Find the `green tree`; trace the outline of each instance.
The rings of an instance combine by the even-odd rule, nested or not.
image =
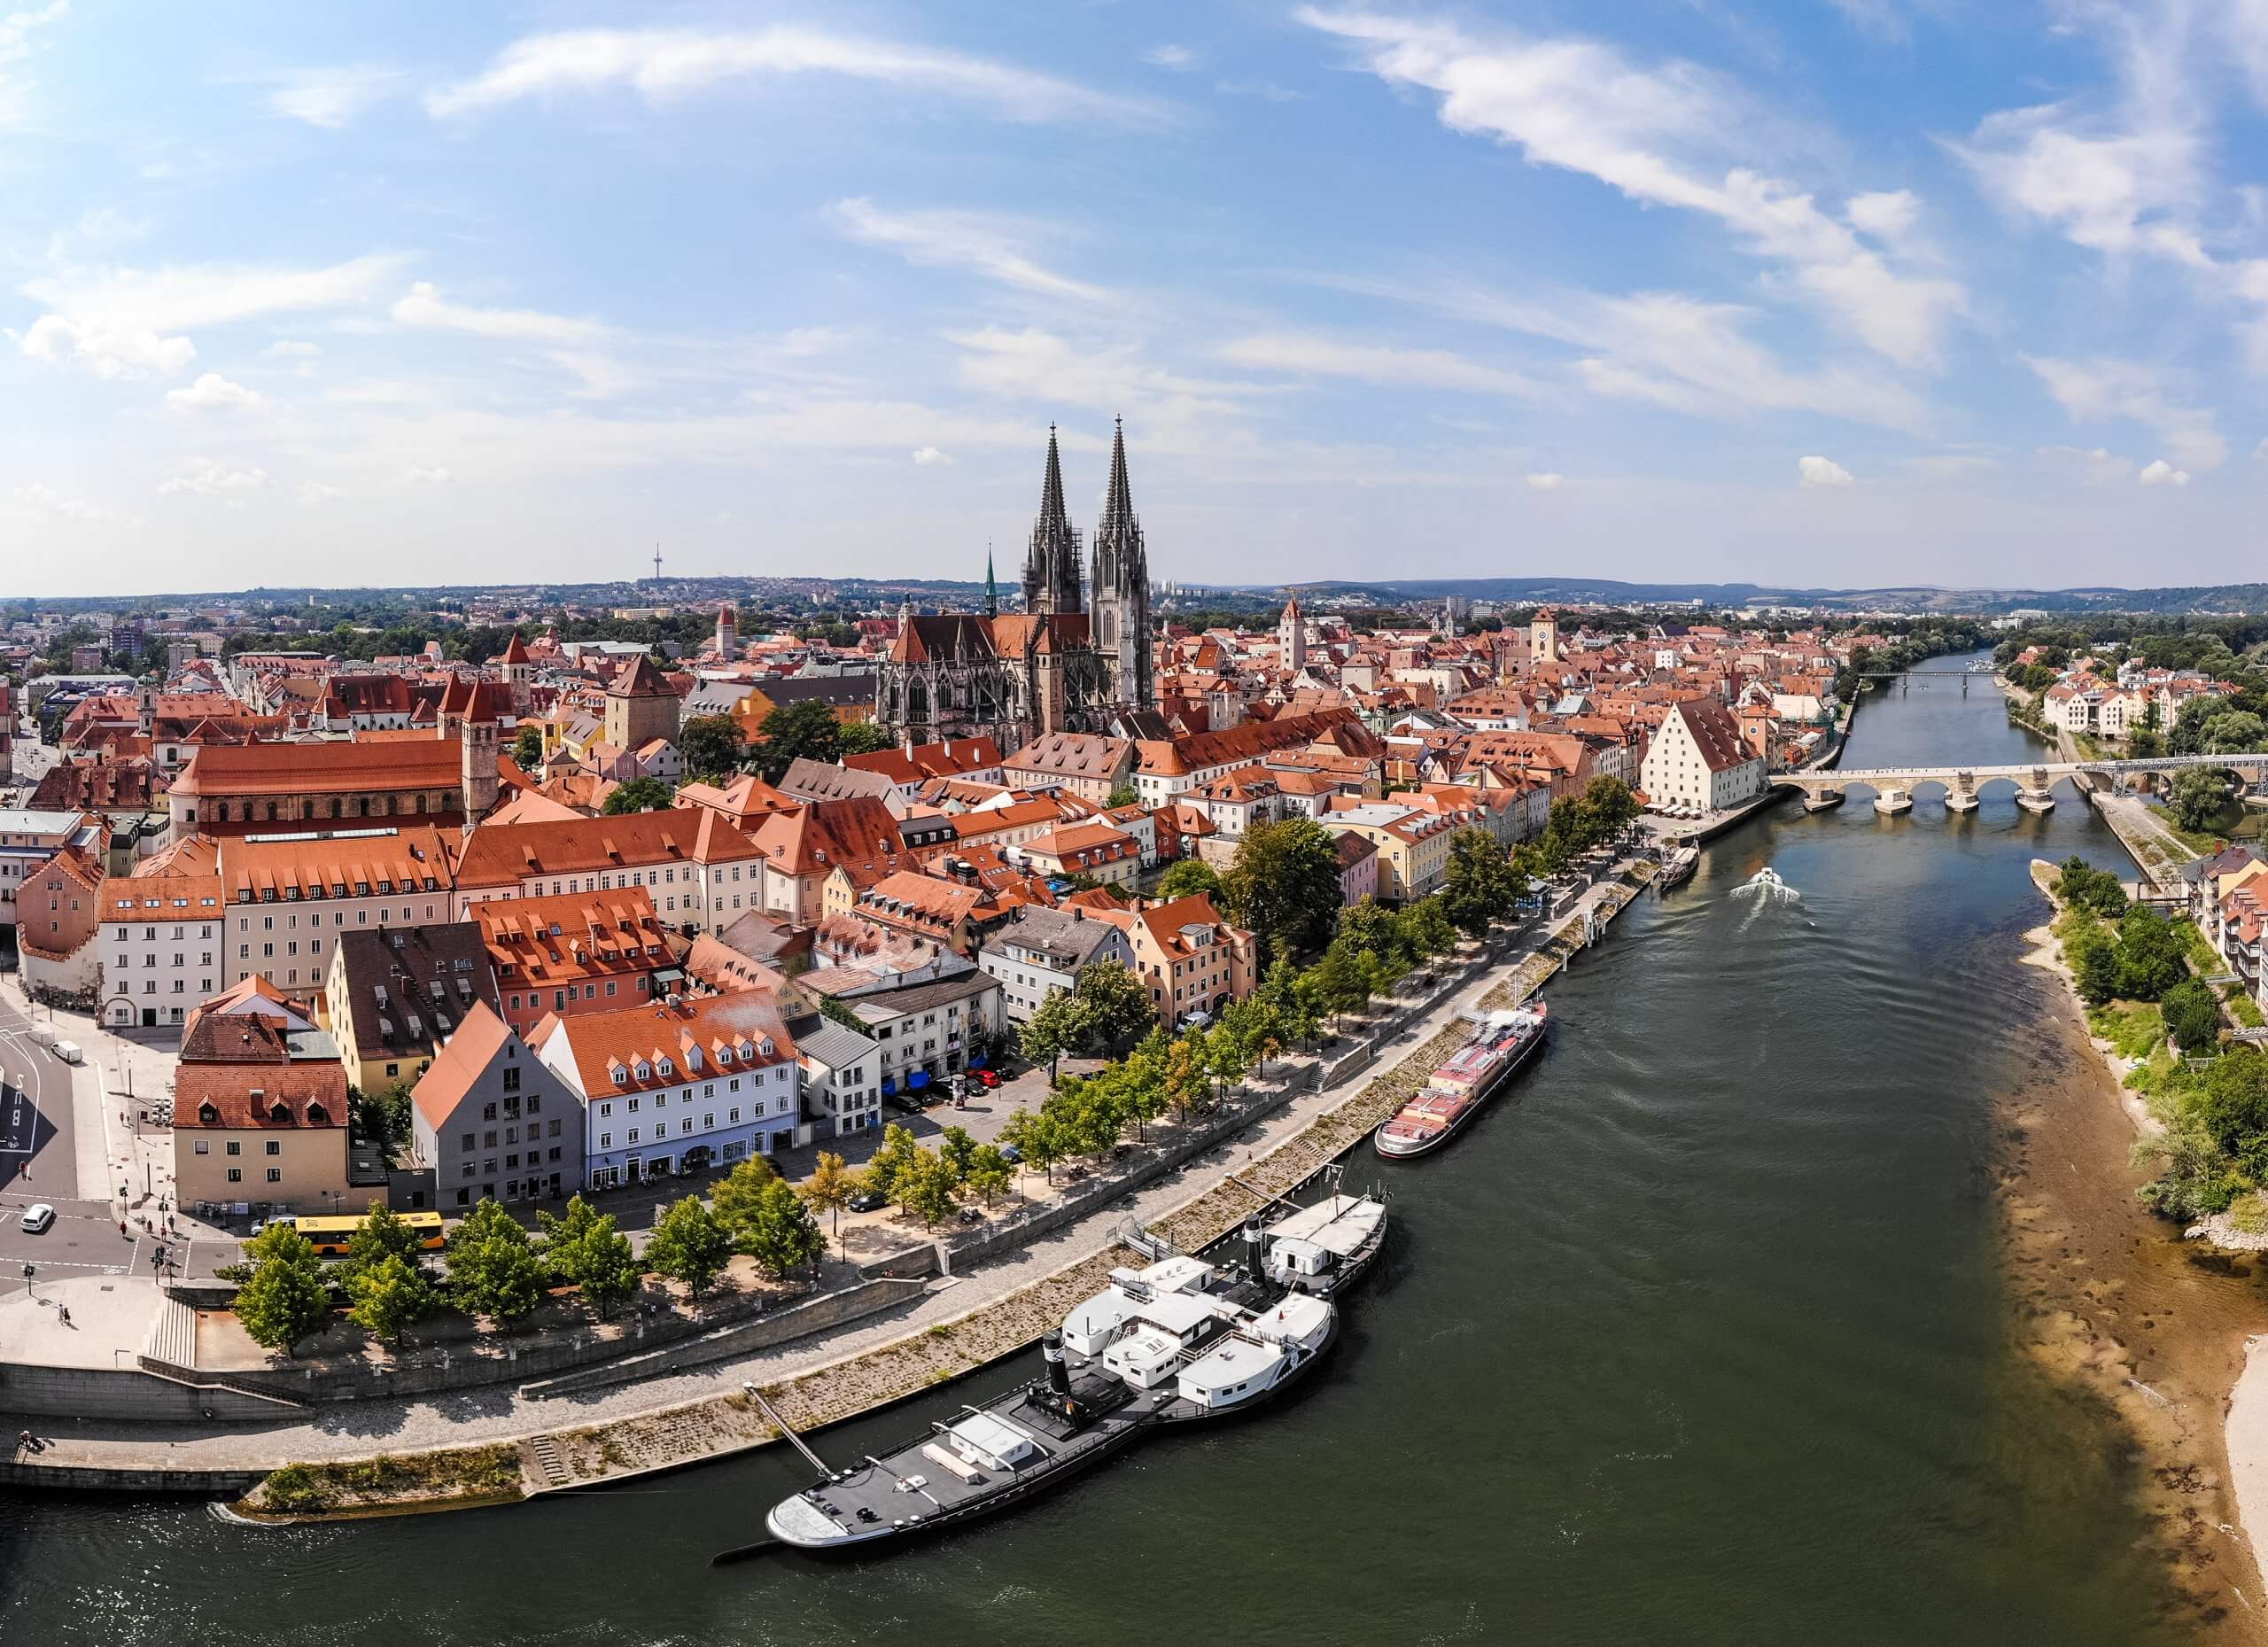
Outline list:
[[[1371,994],[1371,976],[1360,955],[1348,945],[1336,941],[1329,946],[1312,972],[1316,993],[1323,1011],[1335,1017],[1343,1013],[1359,1010],[1367,1005]]]
[[[2191,1111],[2223,1152],[2233,1156],[2257,1153],[2260,1139],[2268,1135],[2268,1055],[2251,1046],[2238,1046],[2211,1063]]]
[[[1494,923],[1510,918],[1525,888],[1507,852],[1488,830],[1475,827],[1459,830],[1450,840],[1443,888],[1439,896],[1440,915],[1458,931],[1473,937],[1484,936]]]
[[[1169,900],[1199,894],[1214,896],[1217,899],[1223,892],[1221,878],[1210,865],[1197,858],[1184,858],[1177,860],[1169,867],[1158,884],[1157,897]]]
[[[243,1248],[252,1271],[237,1294],[233,1309],[248,1336],[263,1348],[294,1354],[293,1347],[323,1323],[331,1309],[330,1290],[312,1245],[289,1224],[271,1224]]]
[[[398,1253],[387,1252],[358,1272],[348,1283],[349,1318],[370,1332],[400,1346],[406,1330],[434,1314],[440,1305],[440,1295],[421,1268]]]
[[[339,1279],[352,1295],[353,1283],[360,1275],[377,1267],[389,1257],[400,1257],[415,1268],[419,1262],[421,1239],[399,1215],[382,1202],[370,1209],[350,1240],[339,1270]]]
[[[2168,789],[2167,807],[2177,823],[2185,829],[2201,832],[2213,826],[2227,804],[2228,791],[2226,773],[2218,767],[2186,767],[2175,773]]]
[[[541,767],[544,758],[543,738],[540,726],[531,723],[520,726],[517,731],[512,750],[513,760],[524,772],[532,773]]]
[[[1000,1135],[1001,1143],[1017,1149],[1024,1162],[1041,1170],[1052,1186],[1053,1167],[1069,1153],[1060,1119],[1043,1110],[1036,1113],[1021,1107],[1012,1115]]]
[[[2081,946],[2071,958],[2076,985],[2083,1001],[2091,1006],[2101,1006],[2117,995],[2120,970],[2117,949],[2108,939],[2099,938],[2093,944]]]
[[[842,724],[840,733],[840,750],[842,757],[874,753],[893,747],[893,741],[886,727],[870,719],[861,719]]]
[[[2268,726],[2258,714],[2239,710],[2229,710],[2209,718],[2202,726],[2202,752],[2211,754],[2231,754],[2257,752],[2268,742]]]
[[[744,753],[744,737],[737,719],[730,714],[690,717],[681,724],[677,741],[688,773],[707,781],[720,781],[737,770]]]
[[[672,792],[670,786],[656,777],[640,777],[618,784],[609,792],[601,810],[605,815],[617,815],[665,809],[671,804]]]
[[[578,1288],[585,1301],[603,1317],[636,1292],[642,1272],[628,1238],[620,1232],[612,1214],[600,1214],[579,1193],[571,1200],[563,1216],[555,1218],[547,1211],[538,1213],[542,1228],[541,1255],[550,1275]]]
[[[508,1326],[532,1315],[543,1298],[545,1271],[525,1230],[492,1198],[484,1198],[449,1238],[447,1256],[450,1291],[461,1309]]]
[[[1006,1189],[1013,1177],[1013,1168],[997,1145],[987,1144],[977,1146],[972,1155],[966,1178],[967,1187],[982,1197],[988,1208]]]
[[[1259,825],[1249,830],[1238,848],[1229,873],[1223,877],[1223,891],[1231,920],[1254,932],[1263,952],[1273,952],[1279,943],[1294,953],[1312,952],[1331,940],[1343,900],[1336,847],[1332,836],[1316,820],[1301,817]]]
[[[2133,907],[2120,919],[2117,930],[2119,961],[2119,996],[2139,1001],[2156,1000],[2187,975],[2182,939],[2171,922],[2148,908]]]
[[[759,770],[768,781],[777,782],[797,757],[829,764],[838,763],[843,753],[843,727],[829,705],[815,697],[773,710],[759,726],[760,744],[756,753]]]
[[[2179,982],[2161,998],[2160,1006],[2166,1029],[2185,1053],[2203,1053],[2217,1045],[2222,1024],[2220,1003],[2210,986],[2193,977]]]
[[[2158,732],[2147,726],[2130,733],[2128,742],[2128,753],[2131,757],[2138,759],[2148,759],[2156,757],[2163,752],[2163,740]]]
[[[882,1144],[869,1159],[864,1170],[866,1186],[894,1200],[901,1200],[897,1179],[910,1168],[920,1149],[911,1132],[901,1124],[889,1123],[885,1126]]]
[[[746,1231],[757,1216],[767,1186],[777,1180],[777,1174],[763,1157],[751,1155],[740,1161],[711,1191],[714,1214],[737,1242],[744,1240]]]
[[[1172,1040],[1167,1054],[1162,1088],[1164,1098],[1177,1114],[1185,1117],[1207,1095],[1208,1081],[1203,1036],[1186,1032]]]
[[[669,1208],[657,1222],[647,1248],[646,1262],[655,1273],[686,1285],[695,1304],[722,1272],[734,1248],[732,1235],[697,1196],[687,1195]]]
[[[951,1125],[943,1129],[937,1152],[950,1168],[957,1185],[966,1180],[977,1146],[973,1137],[965,1127]]]
[[[1122,783],[1110,791],[1105,801],[1106,809],[1114,811],[1125,807],[1139,804],[1139,794],[1132,785]]]
[[[784,1181],[773,1176],[764,1183],[734,1232],[737,1249],[753,1258],[766,1274],[778,1278],[799,1265],[817,1262],[826,1253],[826,1239],[808,1204]]]
[[[952,1166],[936,1151],[921,1147],[909,1168],[899,1175],[897,1183],[897,1198],[905,1209],[920,1217],[926,1228],[951,1214],[957,1204],[959,1185]]]
[[[844,1157],[837,1152],[819,1152],[812,1175],[796,1187],[796,1192],[815,1212],[824,1211],[831,1216],[833,1233],[839,1239],[841,1210],[858,1192],[857,1177],[848,1169]]]
[[[1074,993],[1080,1042],[1089,1050],[1108,1054],[1121,1051],[1146,1034],[1158,1021],[1150,993],[1138,974],[1122,961],[1102,959],[1082,969]]]
[[[1049,1067],[1051,1086],[1056,1083],[1060,1056],[1078,1044],[1084,1029],[1080,1007],[1072,993],[1056,987],[1051,991],[1026,1022],[1020,1038],[1020,1051],[1027,1062],[1035,1066],[1045,1063]]]

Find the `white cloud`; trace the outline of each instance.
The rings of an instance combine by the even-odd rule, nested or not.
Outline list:
[[[1556,492],[1563,488],[1565,478],[1557,472],[1547,472],[1530,473],[1525,477],[1525,485],[1529,490],[1544,493]]]
[[[398,76],[393,71],[367,66],[306,69],[291,74],[265,101],[270,113],[328,130],[341,129],[384,95]]]
[[[1829,487],[1848,487],[1855,483],[1851,472],[1837,462],[1821,455],[1804,455],[1798,461],[1798,485],[1804,488]]]
[[[1867,193],[1853,197],[1845,206],[1845,218],[1853,229],[1895,246],[1905,241],[1919,220],[1920,200],[1910,190]]]
[[[320,346],[311,342],[289,339],[281,339],[268,346],[262,353],[265,357],[281,359],[309,359],[320,356],[322,352]]]
[[[656,103],[745,77],[827,74],[953,97],[988,107],[1001,118],[1021,121],[1107,120],[1154,124],[1161,112],[1146,101],[1113,96],[1057,77],[952,51],[833,34],[791,25],[750,30],[704,32],[692,29],[582,30],[531,35],[509,45],[484,74],[429,96],[426,105],[436,119],[477,112],[531,97],[594,91],[625,84]]]
[[[948,466],[954,462],[953,458],[935,446],[926,445],[915,449],[912,454],[913,461],[917,466]]]
[[[2066,445],[2039,447],[2038,455],[2052,467],[2077,478],[2082,485],[2101,486],[2127,481],[2133,474],[2136,467],[2130,460],[2116,455],[2104,447],[2085,448]]]
[[[362,304],[400,262],[392,256],[369,256],[325,268],[300,269],[256,266],[190,265],[146,270],[121,268],[69,272],[27,282],[22,291],[46,309],[19,339],[21,352],[35,358],[74,364],[106,378],[178,372],[197,357],[187,331],[270,315],[335,311]]]
[[[2188,404],[2154,368],[2139,363],[2109,359],[2078,361],[2025,355],[2022,357],[2070,418],[2081,423],[2123,417],[2155,431],[2174,461],[2190,470],[2205,471],[2218,466],[2227,456],[2227,443],[2218,430],[2212,409]]]
[[[180,411],[251,409],[264,403],[260,394],[214,372],[203,373],[188,387],[169,392],[165,398],[169,408]]]
[[[266,472],[256,467],[233,469],[212,460],[201,457],[191,460],[188,468],[162,483],[158,489],[161,494],[234,495],[264,488],[269,484]]]
[[[2075,244],[2103,252],[2155,252],[2194,265],[2207,260],[2194,237],[2171,217],[2191,204],[2197,188],[2198,143],[2191,133],[2166,123],[2130,130],[2083,119],[2063,104],[1997,113],[1983,120],[1967,144],[1948,145],[1971,166],[1986,193],[2012,212],[2053,224]]]
[[[66,496],[44,485],[35,484],[21,488],[15,496],[24,510],[34,516],[99,524],[140,526],[139,521],[83,499]]]
[[[1195,63],[1194,54],[1185,48],[1177,44],[1169,43],[1161,45],[1145,53],[1142,58],[1146,63],[1177,72],[1189,70]]]
[[[1307,92],[1285,86],[1272,81],[1242,81],[1225,79],[1215,82],[1214,90],[1220,95],[1256,97],[1263,101],[1282,104],[1306,101],[1309,96]]]
[[[0,15],[0,130],[18,123],[23,117],[25,101],[29,84],[16,67],[32,54],[34,32],[62,19],[69,11],[68,0],[54,0],[47,6]]]
[[[2145,486],[2162,486],[2186,487],[2191,483],[2192,476],[2186,470],[2176,469],[2163,459],[2155,460],[2142,470],[2138,477],[2139,483]]]
[[[444,330],[501,339],[572,345],[588,343],[606,336],[607,328],[594,320],[562,316],[529,309],[485,308],[451,303],[440,297],[433,283],[418,282],[392,307],[391,314],[397,322],[424,329]]]
[[[840,231],[862,243],[892,251],[916,265],[967,268],[1014,288],[1041,295],[1094,302],[1107,301],[1111,294],[1100,288],[1064,276],[1041,267],[1017,244],[1012,229],[999,221],[974,214],[944,211],[887,212],[863,197],[835,201],[827,214]]]
[[[345,499],[348,494],[344,489],[318,480],[309,479],[303,482],[299,492],[299,500],[304,503],[317,504]]]
[[[439,466],[431,467],[411,465],[404,472],[402,478],[406,483],[416,485],[439,485],[450,483],[454,478],[452,470],[447,467]]]
[[[1231,342],[1216,351],[1223,361],[1247,368],[1354,379],[1384,386],[1425,386],[1523,398],[1541,393],[1540,385],[1519,374],[1468,361],[1455,353],[1440,350],[1410,350],[1351,343],[1302,334],[1262,334]]]
[[[1608,44],[1572,37],[1533,39],[1503,33],[1481,41],[1449,25],[1366,13],[1324,12],[1309,5],[1296,13],[1302,22],[1360,43],[1366,66],[1390,84],[1423,87],[1441,94],[1439,118],[1449,128],[1517,145],[1531,163],[1588,175],[1642,204],[1671,206],[1707,215],[1745,238],[1753,254],[1789,268],[1795,286],[1873,349],[1906,366],[1934,363],[1949,322],[1967,307],[1961,286],[1942,276],[1899,270],[1796,184],[1758,170],[1740,149],[1743,134],[1764,122],[1737,95],[1694,65],[1673,62],[1651,69],[1633,65]]]
[[[1014,331],[989,327],[974,332],[946,334],[964,352],[958,367],[961,380],[974,388],[1051,406],[1074,405],[1141,417],[1146,443],[1157,443],[1161,424],[1185,424],[1194,416],[1232,413],[1253,390],[1249,385],[1187,377],[1146,363],[1131,346],[1074,346],[1060,336],[1034,328]],[[956,443],[965,447],[975,443],[964,437]]]

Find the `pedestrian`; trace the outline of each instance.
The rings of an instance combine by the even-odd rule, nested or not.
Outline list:
[[[34,1439],[28,1429],[19,1430],[18,1443],[19,1450],[28,1451],[33,1449]]]

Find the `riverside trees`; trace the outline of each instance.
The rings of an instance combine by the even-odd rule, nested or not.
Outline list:
[[[331,1306],[331,1291],[313,1246],[289,1223],[271,1224],[243,1248],[251,1272],[239,1289],[234,1310],[248,1335],[260,1347],[292,1353],[297,1341],[313,1332],[328,1317]]]

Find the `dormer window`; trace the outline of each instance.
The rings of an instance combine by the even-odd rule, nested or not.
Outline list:
[[[612,1078],[616,1085],[624,1085],[627,1084],[628,1076],[628,1070],[618,1063],[611,1067]]]
[[[649,1064],[641,1060],[635,1067],[635,1072],[638,1078],[641,1081],[651,1078],[652,1069]]]
[[[659,1062],[659,1072],[664,1078],[668,1078],[673,1076],[675,1072],[674,1063],[671,1059],[664,1057]]]
[[[206,1126],[214,1126],[219,1124],[220,1115],[217,1107],[208,1101],[200,1106],[198,1113],[200,1124]]]
[[[773,1055],[775,1051],[773,1040],[767,1036],[760,1041],[758,1047],[761,1055],[767,1058]]]
[[[757,1054],[757,1047],[751,1043],[744,1040],[740,1046],[740,1054],[744,1061],[753,1060]]]
[[[268,1119],[272,1122],[287,1124],[293,1119],[287,1106],[280,1100],[272,1106],[268,1113]]]
[[[310,1125],[322,1126],[328,1124],[328,1114],[324,1107],[318,1102],[310,1102],[307,1107],[307,1119]]]

